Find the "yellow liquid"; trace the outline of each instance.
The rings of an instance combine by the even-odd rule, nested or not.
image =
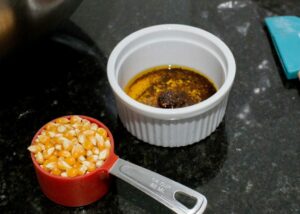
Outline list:
[[[193,105],[206,99],[213,95],[217,90],[214,83],[198,71],[184,66],[171,65],[163,65],[161,66],[153,67],[140,72],[128,82],[124,90],[130,97],[144,104],[155,107],[166,108],[178,108]]]

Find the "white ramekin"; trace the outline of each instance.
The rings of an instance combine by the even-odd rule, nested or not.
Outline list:
[[[114,49],[109,58],[107,68],[108,79],[114,93],[120,119],[128,131],[139,139],[151,144],[168,147],[175,147],[187,145],[197,142],[206,137],[213,132],[222,120],[224,115],[230,90],[234,81],[236,70],[236,66],[234,58],[230,50],[220,39],[208,32],[201,29],[185,25],[171,24],[164,24],[145,28],[131,34],[122,40]],[[127,95],[123,90],[128,81],[133,78],[136,74],[148,68],[154,67],[161,65],[181,65],[196,69],[208,76],[218,87],[218,91],[212,96],[206,100],[194,105],[186,107],[173,109],[165,109],[152,107],[138,102]]]

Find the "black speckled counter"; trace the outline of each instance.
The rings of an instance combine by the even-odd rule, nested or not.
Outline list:
[[[207,213],[222,213],[227,214],[254,213],[300,213],[300,170],[299,166],[300,138],[300,83],[296,81],[289,81],[285,79],[263,24],[264,17],[275,15],[300,15],[300,2],[296,0],[257,1],[245,0],[236,1],[218,0],[187,1],[175,0],[150,0],[146,1],[132,0],[121,0],[107,1],[85,0],[68,22],[54,33],[27,48],[8,58],[0,61],[0,93],[1,97],[0,116],[0,213],[127,213],[172,213],[159,203],[118,179],[113,180],[110,193],[99,201],[88,206],[77,208],[67,208],[54,204],[43,195],[38,185],[27,148],[34,134],[43,124],[56,117],[71,114],[82,114],[94,117],[102,121],[111,129],[116,141],[116,153],[123,158],[178,181],[204,194],[208,200]],[[181,23],[203,28],[219,36],[233,51],[237,64],[237,73],[224,120],[214,133],[204,140],[193,145],[180,148],[166,148],[156,147],[139,141],[125,130],[117,116],[114,99],[107,81],[105,68],[108,56],[117,42],[130,33],[144,27],[162,23]]]

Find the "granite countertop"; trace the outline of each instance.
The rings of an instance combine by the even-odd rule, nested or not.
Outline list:
[[[263,23],[264,17],[276,15],[300,15],[300,2],[296,0],[233,0],[204,0],[200,1],[186,0],[150,0],[146,1],[132,0],[124,1],[120,0],[108,1],[85,0],[65,24],[50,35],[12,57],[0,63],[1,76],[0,135],[0,213],[171,213],[169,210],[144,194],[118,179],[114,179],[109,193],[99,201],[85,207],[69,208],[57,205],[46,198],[39,187],[27,148],[34,134],[43,124],[56,117],[71,114],[80,114],[92,116],[105,123],[111,130],[115,138],[116,153],[122,158],[171,178],[202,193],[207,197],[208,205],[205,213],[300,213],[300,171],[299,167],[300,137],[300,82],[286,80]],[[199,27],[209,31],[221,38],[231,49],[237,61],[237,75],[230,97],[224,120],[214,133],[205,139],[190,146],[178,148],[165,148],[153,146],[139,141],[125,130],[117,116],[114,98],[106,77],[106,67],[107,59],[114,46],[124,37],[134,31],[144,27],[164,23],[180,23]]]

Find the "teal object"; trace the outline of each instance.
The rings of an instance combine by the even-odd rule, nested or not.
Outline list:
[[[280,60],[287,79],[296,79],[299,71],[300,71],[300,18],[295,16],[279,16],[275,17],[269,17],[264,20],[269,31],[274,45]]]

